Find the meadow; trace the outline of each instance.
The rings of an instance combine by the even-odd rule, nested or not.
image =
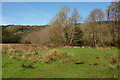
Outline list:
[[[117,78],[118,76],[118,72],[117,67],[111,67],[111,63],[112,57],[113,55],[117,55],[118,51],[118,49],[116,48],[108,49],[104,49],[86,48],[82,48],[78,47],[80,48],[64,48],[40,49],[35,50],[37,53],[42,54],[46,54],[52,51],[62,52],[59,54],[63,54],[63,55],[68,53],[68,56],[66,57],[63,57],[57,60],[57,59],[52,60],[51,62],[37,61],[34,65],[34,67],[23,67],[23,58],[19,58],[25,53],[22,50],[13,52],[13,50],[11,53],[19,55],[17,58],[16,58],[9,56],[9,52],[5,52],[5,50],[2,54],[2,77],[5,78]],[[72,57],[68,57],[70,55],[72,55]],[[49,58],[50,56],[46,57]],[[34,60],[36,58],[35,56]],[[38,60],[40,59],[39,57]],[[51,52],[50,54],[52,54]],[[36,56],[38,56],[37,54]]]
[[[0,47],[2,47],[2,78],[30,78],[87,78],[118,78],[118,69],[120,65],[118,62],[118,49],[117,49],[120,45],[120,27],[119,29],[120,23],[120,14],[119,16],[120,10],[120,1],[113,1],[109,3],[98,3],[84,3],[79,3],[81,2],[73,3],[66,3],[68,2],[62,3],[41,3],[13,3],[3,3],[2,6],[5,11],[3,11],[5,17],[11,18],[10,21],[5,21],[10,19],[5,19],[4,22],[11,22],[9,23],[1,24],[0,27],[1,28],[0,35]],[[30,13],[29,15],[26,13]]]

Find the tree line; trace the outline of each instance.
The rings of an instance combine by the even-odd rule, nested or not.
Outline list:
[[[24,34],[20,34],[21,36],[19,39],[18,43],[28,43],[45,44],[52,44],[61,45],[66,46],[64,45],[75,46],[90,46],[94,47],[107,46],[118,46],[119,42],[119,34],[118,36],[120,29],[119,31],[120,21],[120,2],[110,2],[112,3],[108,6],[107,7],[106,12],[103,12],[102,9],[95,9],[91,11],[88,17],[88,18],[85,19],[84,23],[80,23],[81,20],[82,22],[82,18],[77,9],[78,8],[74,8],[72,11],[69,7],[65,6],[62,6],[59,11],[49,23],[50,25],[46,27],[41,29],[39,28],[31,30],[28,32],[24,32]],[[4,38],[3,40],[4,43],[4,39],[6,40],[7,36],[7,35],[6,31],[4,34],[4,29],[2,38]],[[107,19],[106,21],[105,17],[106,15]],[[69,14],[69,13],[71,13],[70,17]],[[7,27],[3,27],[5,28]],[[24,29],[23,31],[25,31]],[[6,35],[6,39],[5,37]]]

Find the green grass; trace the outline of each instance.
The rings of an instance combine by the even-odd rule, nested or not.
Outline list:
[[[113,55],[118,53],[118,49],[99,49],[81,48],[57,48],[57,50],[65,52],[73,53],[75,56],[74,60],[77,61],[82,61],[86,62],[84,64],[80,64],[78,65],[73,62],[74,61],[62,63],[54,63],[50,64],[40,63],[35,64],[36,68],[32,69],[28,68],[28,69],[22,67],[21,65],[21,61],[19,60],[10,59],[8,58],[8,54],[4,53],[2,55],[2,77],[5,78],[110,78],[117,77],[118,75],[118,70],[116,69],[111,69],[109,65],[110,65],[110,57]],[[40,51],[41,53],[45,53],[51,50],[52,49],[40,49],[42,50],[37,50]],[[97,63],[99,64],[96,66],[92,64]],[[99,59],[96,59],[96,57],[99,57]],[[89,65],[90,64],[92,65]]]
[[[19,43],[2,43],[4,46],[4,44],[7,45],[22,45]]]

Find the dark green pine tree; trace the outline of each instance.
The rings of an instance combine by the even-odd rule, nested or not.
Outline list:
[[[80,28],[76,26],[75,25],[74,31],[73,42],[73,46],[82,46],[83,43],[82,38],[83,34]]]

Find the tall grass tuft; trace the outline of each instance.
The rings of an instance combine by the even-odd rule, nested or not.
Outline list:
[[[61,63],[69,61],[71,61],[71,59],[75,56],[73,54],[65,52],[61,52],[55,49],[52,50],[47,53],[41,53],[35,50],[31,50],[27,51],[29,50],[26,51],[26,50],[20,53],[20,51],[10,51],[8,54],[10,59],[14,59],[22,61],[22,67],[25,68],[35,68],[36,67],[35,64],[38,63]]]
[[[118,66],[118,54],[116,55],[111,56],[110,65],[111,70],[112,69],[116,69]]]
[[[22,67],[29,68],[35,68],[35,64],[37,61],[37,56],[38,52],[34,51],[27,51],[23,53],[22,58]]]
[[[60,62],[62,62],[66,60],[67,59],[69,59],[75,55],[68,53],[64,52],[60,52],[57,50],[52,50],[47,53],[41,56],[42,57],[42,61],[46,63]]]

